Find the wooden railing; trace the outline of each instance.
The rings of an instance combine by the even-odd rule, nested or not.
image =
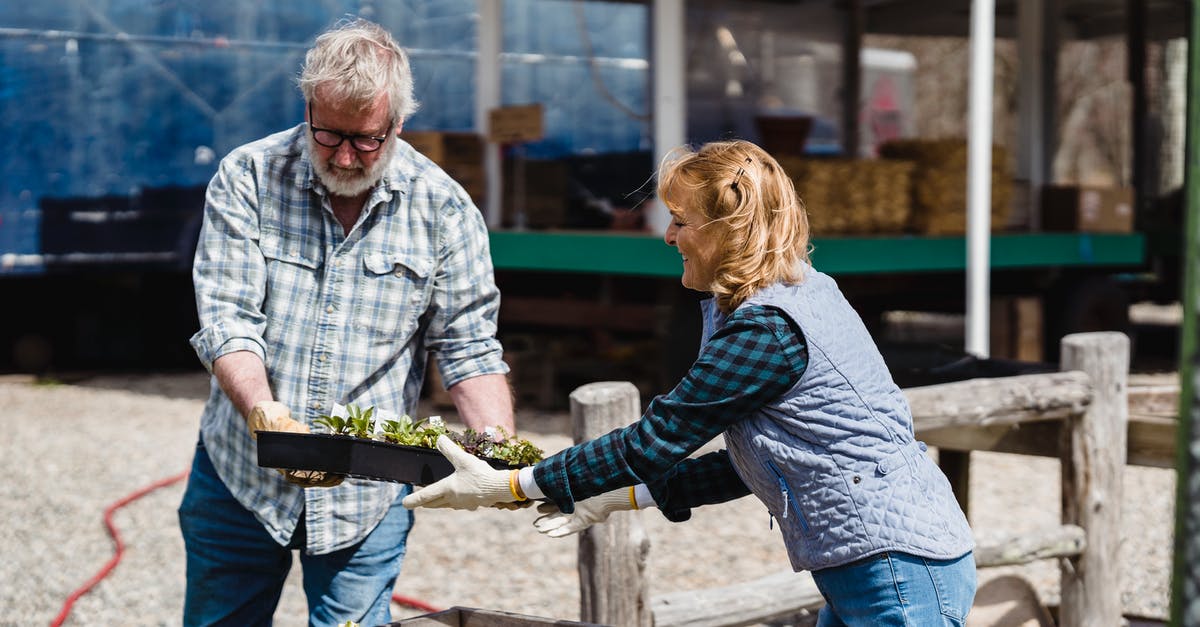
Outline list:
[[[1002,450],[1021,453],[1058,455],[1062,463],[1062,525],[1032,533],[1023,533],[979,543],[975,557],[979,567],[1019,564],[1046,558],[1060,558],[1062,589],[1059,624],[1065,627],[1122,624],[1119,548],[1123,474],[1129,448],[1128,338],[1116,332],[1071,335],[1062,340],[1061,372],[966,381],[906,389],[918,438],[938,447],[939,459],[955,470],[949,477],[962,501],[971,450]],[[579,552],[581,620],[608,625],[669,627],[686,625],[696,627],[749,625],[818,608],[824,603],[809,573],[785,572],[726,587],[652,595],[645,574],[649,540],[637,514],[621,513],[581,534]],[[575,441],[585,441],[638,419],[641,405],[636,388],[628,382],[600,382],[579,387],[570,396]],[[1167,389],[1159,389],[1140,402],[1166,403]],[[1155,465],[1169,465],[1169,459],[1158,452],[1141,456]]]

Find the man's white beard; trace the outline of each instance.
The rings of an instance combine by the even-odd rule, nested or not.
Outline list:
[[[395,137],[390,137],[381,149],[383,153],[369,169],[363,167],[361,161],[356,153],[354,167],[347,169],[341,168],[331,163],[332,158],[325,160],[317,157],[320,147],[315,141],[311,133],[307,133],[307,137],[310,159],[318,177],[331,194],[339,196],[354,197],[371,190],[380,180],[384,171],[394,155],[398,144]]]

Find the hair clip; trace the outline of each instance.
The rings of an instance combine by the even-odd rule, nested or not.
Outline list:
[[[745,173],[744,167],[739,167],[737,172],[731,185],[731,189],[737,190],[737,186],[740,180]],[[748,156],[745,160],[746,164],[752,164],[752,160]]]

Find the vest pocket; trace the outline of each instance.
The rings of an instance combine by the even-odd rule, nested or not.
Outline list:
[[[789,516],[794,516],[797,523],[806,536],[812,535],[812,531],[801,507],[796,499],[795,495],[786,478],[773,461],[768,461],[767,464],[777,483],[780,499],[779,518],[782,524],[789,520]]]

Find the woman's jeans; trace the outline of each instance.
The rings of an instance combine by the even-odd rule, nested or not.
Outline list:
[[[976,588],[976,566],[972,554],[949,560],[933,560],[896,552],[887,552],[846,565],[812,572],[814,580],[828,604],[818,614],[818,627],[865,626],[963,626],[974,599]]]
[[[235,499],[217,475],[202,443],[198,445],[179,513],[180,523],[187,554],[187,583],[184,616],[184,626],[215,625],[270,625],[293,561],[293,550],[299,550],[310,625],[324,626],[351,620],[367,626],[390,623],[390,600],[405,552],[405,542],[412,523],[412,513],[401,506],[400,500],[410,489],[404,489],[380,524],[359,544],[325,555],[304,554],[305,532],[303,516],[288,546],[280,546],[257,519]]]

